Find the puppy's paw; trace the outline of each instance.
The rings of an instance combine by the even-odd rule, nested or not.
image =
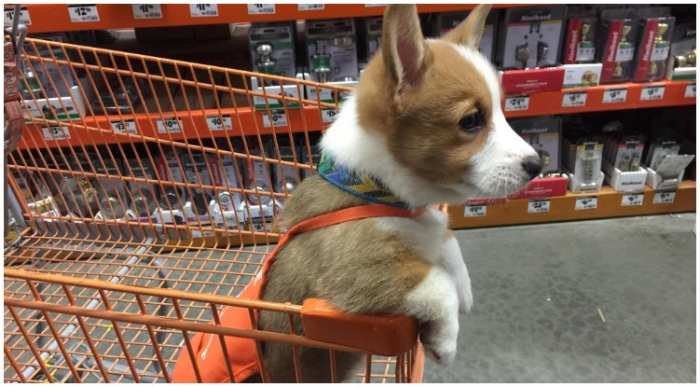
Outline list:
[[[442,343],[438,344],[430,343],[423,342],[423,344],[426,355],[434,361],[443,366],[446,366],[452,363],[456,355],[456,342],[448,343]]]
[[[449,365],[454,359],[456,354],[457,342],[457,334],[456,329],[446,329],[444,322],[428,322],[420,325],[420,339],[424,347],[426,355],[441,365]]]

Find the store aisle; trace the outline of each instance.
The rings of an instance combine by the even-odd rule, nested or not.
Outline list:
[[[695,290],[695,214],[683,214],[459,231],[457,235],[471,273],[475,305],[470,315],[461,317],[460,347],[455,363],[446,369],[427,361],[424,382],[695,382]]]

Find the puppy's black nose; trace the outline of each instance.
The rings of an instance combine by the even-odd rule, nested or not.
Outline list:
[[[533,178],[539,175],[542,169],[542,162],[539,156],[527,156],[522,162],[522,166],[525,172],[532,178]]]

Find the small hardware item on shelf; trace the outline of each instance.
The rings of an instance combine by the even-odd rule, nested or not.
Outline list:
[[[602,63],[582,63],[580,64],[566,64],[562,66],[564,70],[563,88],[578,87],[589,87],[599,85],[602,68]]]
[[[666,154],[663,158],[654,168],[646,168],[647,173],[647,178],[646,183],[652,188],[656,190],[676,190],[682,182],[685,172],[686,167],[693,161],[696,155],[678,154]]]
[[[249,30],[248,41],[249,41],[251,64],[254,71],[264,73],[294,77],[296,73],[295,36],[295,26],[293,22],[283,22],[279,23],[256,23],[252,24]]]
[[[554,173],[561,170],[561,146],[562,142],[561,135],[561,118],[556,116],[547,116],[519,119],[510,121],[511,127],[535,149],[542,161],[542,174]]]
[[[638,48],[635,59],[634,81],[638,82],[659,80],[666,78],[666,68],[670,52],[670,40],[672,35],[675,22],[675,18],[670,16],[670,9],[667,7],[656,7],[640,9],[640,36]]]
[[[577,5],[570,5],[567,10],[568,14],[566,37],[563,52],[564,57],[563,64],[571,64],[590,63],[594,61],[596,57],[595,35],[597,31],[597,18],[595,14],[595,10],[589,6]]]
[[[651,143],[646,155],[644,164],[649,168],[656,169],[663,159],[668,155],[678,155],[680,150],[680,145],[678,141],[672,138],[664,137],[657,138]]]
[[[499,48],[497,52],[497,61],[503,69],[517,68],[528,68],[553,66],[559,63],[561,42],[564,28],[563,24],[566,7],[558,5],[532,8],[510,8],[505,11],[505,18],[499,32]]]
[[[634,60],[637,44],[639,27],[635,9],[606,9],[601,11],[598,31],[596,35],[599,40],[597,58],[603,65],[601,76],[601,83],[610,83],[623,82],[631,79],[634,71]]]
[[[498,11],[492,9],[487,18],[484,28],[481,40],[479,44],[479,50],[488,60],[493,60],[494,48],[496,40],[496,25],[498,21]],[[468,16],[468,12],[450,12],[446,13],[440,13],[435,15],[435,19],[433,23],[433,35],[437,37],[441,36],[451,30],[464,20]]]
[[[671,65],[667,66],[667,79],[678,80],[696,80],[696,40],[695,36],[696,32],[694,22],[677,22],[673,31],[670,52],[670,57],[669,61]]]
[[[332,20],[310,20],[306,22],[306,42],[309,70],[312,79],[319,82],[355,81],[358,77],[358,59],[355,23],[353,19],[336,19]]]
[[[299,168],[289,165],[274,164],[272,173],[274,177],[274,186],[276,192],[287,192],[291,193],[299,184],[301,180],[300,177]],[[294,162],[296,158],[295,154],[293,152],[294,148],[290,145],[279,145],[279,159],[283,161]]]
[[[571,140],[564,138],[564,163],[569,171],[569,190],[573,192],[591,192],[600,190],[604,179],[604,175],[602,171],[603,149],[603,143],[596,138],[591,136],[578,137]]]
[[[622,172],[636,171],[640,168],[645,147],[645,137],[638,133],[631,133],[625,130],[623,123],[620,121],[613,121],[604,125],[602,129],[603,133],[606,134],[606,140],[604,152],[605,162],[610,164]]]

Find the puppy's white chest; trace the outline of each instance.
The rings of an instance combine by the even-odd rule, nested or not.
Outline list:
[[[410,219],[404,218],[383,218],[378,220],[378,226],[380,230],[398,236],[405,246],[409,248],[420,257],[431,264],[440,264],[446,252],[450,254],[453,249],[447,248],[447,219],[445,214],[439,211],[432,209],[427,209],[425,213],[415,218]]]

